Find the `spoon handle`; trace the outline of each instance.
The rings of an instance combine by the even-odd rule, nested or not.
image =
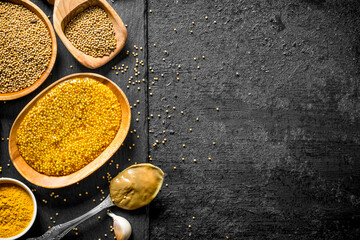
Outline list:
[[[30,238],[26,240],[59,240],[62,238],[70,231],[76,226],[99,212],[104,209],[105,209],[114,205],[110,197],[110,195],[108,195],[104,201],[94,208],[88,212],[72,220],[65,223],[63,223],[53,227],[46,232],[42,236],[34,238]]]

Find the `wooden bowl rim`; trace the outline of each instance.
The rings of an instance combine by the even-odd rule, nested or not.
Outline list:
[[[54,66],[56,60],[57,52],[57,46],[56,35],[53,27],[50,21],[43,11],[39,7],[33,3],[29,1],[23,0],[3,0],[9,2],[16,4],[22,5],[28,9],[36,14],[45,24],[50,34],[52,42],[52,54],[48,66],[41,76],[30,86],[26,88],[16,92],[1,94],[0,92],[0,101],[13,100],[24,96],[32,92],[38,88],[47,78],[50,74]]]
[[[109,79],[99,74],[91,73],[76,73],[64,77],[56,81],[41,92],[31,101],[24,107],[15,120],[10,131],[9,142],[9,155],[15,167],[18,171],[25,179],[34,184],[41,187],[54,189],[55,188],[59,188],[71,185],[87,177],[107,162],[118,149],[121,146],[127,135],[130,127],[131,117],[131,112],[129,102],[125,94],[122,89]],[[110,89],[117,97],[121,105],[122,113],[122,121],[119,129],[113,140],[99,156],[87,165],[74,173],[64,176],[49,176],[38,172],[29,166],[19,153],[16,142],[16,136],[17,130],[26,115],[35,104],[40,99],[53,88],[63,82],[75,78],[86,78],[89,77],[107,86],[111,85]]]
[[[100,67],[111,61],[114,57],[118,55],[125,45],[127,40],[127,30],[122,20],[117,13],[111,6],[109,3],[103,0],[88,0],[81,3],[74,8],[65,16],[63,16],[61,20],[57,16],[61,14],[58,7],[61,1],[55,2],[53,15],[54,27],[57,34],[65,46],[75,59],[84,66],[91,69],[95,69]],[[98,6],[102,8],[108,15],[113,25],[114,30],[116,39],[117,45],[114,51],[110,53],[110,55],[97,58],[91,56],[84,53],[75,47],[65,35],[64,31],[65,25],[64,20],[70,15],[76,12],[74,16],[80,12],[82,12],[78,10],[85,5],[89,5],[86,7],[94,6]]]

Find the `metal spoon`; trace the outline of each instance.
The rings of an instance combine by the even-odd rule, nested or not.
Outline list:
[[[161,169],[151,164],[145,163],[133,165],[127,168],[117,175],[110,183],[110,193],[102,203],[83,215],[70,221],[53,227],[40,237],[27,239],[28,240],[59,240],[75,227],[92,216],[104,209],[115,205],[123,209],[132,210],[142,207],[150,203],[157,195],[162,185],[164,174]],[[129,184],[137,194],[133,194],[128,196]],[[136,201],[140,199],[142,201]]]
[[[53,227],[46,232],[41,236],[39,237],[26,239],[29,240],[59,240],[62,238],[75,227],[84,221],[96,214],[104,209],[105,209],[115,205],[114,204],[111,199],[109,194],[105,199],[104,201],[94,208],[86,213],[72,220],[65,223],[63,223]]]

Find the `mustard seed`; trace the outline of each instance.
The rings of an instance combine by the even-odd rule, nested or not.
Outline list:
[[[19,91],[32,85],[38,80],[48,67],[52,53],[52,42],[50,34],[45,24],[35,13],[23,6],[7,2],[0,1],[0,41],[1,45],[0,50],[0,57],[1,61],[0,68],[0,93],[10,93]]]
[[[74,17],[65,27],[64,32],[65,35],[72,44],[79,50],[87,55],[94,57],[101,57],[110,55],[116,48],[116,40],[115,33],[112,22],[105,11],[101,7],[97,6],[92,6],[87,8]]]
[[[20,154],[31,167],[37,171],[50,176],[61,176],[70,174],[84,167],[96,158],[111,142],[115,136],[120,126],[121,122],[122,112],[118,101],[114,93],[106,86],[93,79],[85,78],[77,78],[63,82],[56,86],[42,98],[37,103],[27,114],[21,123],[17,132],[16,141]]]

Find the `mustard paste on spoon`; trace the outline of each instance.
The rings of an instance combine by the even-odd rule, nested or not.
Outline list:
[[[155,198],[161,187],[163,182],[164,175],[163,171],[159,168],[151,164],[145,163],[133,165],[124,170],[111,180],[110,185],[110,195],[111,199],[115,205],[123,209],[129,210],[133,210],[144,206],[148,204]]]

